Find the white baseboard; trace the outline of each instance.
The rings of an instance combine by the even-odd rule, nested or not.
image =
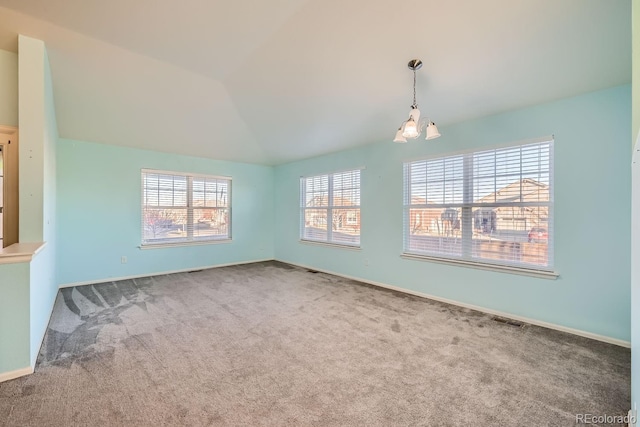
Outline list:
[[[17,370],[1,373],[0,374],[0,383],[14,379],[24,376],[32,374],[34,372],[34,368],[30,366],[28,367],[22,368]]]
[[[303,268],[322,272],[380,287],[412,295],[470,309],[489,314],[519,321],[538,326],[600,341],[616,345],[627,348],[631,347],[631,342],[568,327],[517,315],[457,301],[433,295],[423,293],[395,286],[358,277],[343,274],[315,267],[291,262],[284,260],[277,259],[275,260]]]
[[[109,282],[156,276],[179,273],[182,273],[208,269],[255,263],[275,260],[272,258],[264,258],[266,259],[261,259],[228,263],[189,268],[183,269],[141,274],[128,276],[114,277],[110,277],[85,281],[57,285],[59,289],[71,287],[88,285]]]

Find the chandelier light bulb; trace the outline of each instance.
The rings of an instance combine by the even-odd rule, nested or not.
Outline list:
[[[402,135],[406,138],[415,138],[420,135],[419,134],[417,126],[417,124],[413,119],[411,116],[408,121],[407,121],[405,125],[403,134]]]

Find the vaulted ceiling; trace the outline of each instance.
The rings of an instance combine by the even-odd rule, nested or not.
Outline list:
[[[265,164],[276,164],[381,141],[391,141],[400,122],[405,119],[412,99],[412,75],[406,66],[410,58],[421,58],[425,65],[418,73],[418,104],[444,135],[448,124],[630,82],[631,78],[631,0],[406,0],[400,3],[387,0],[223,0],[120,0],[98,1],[76,0],[0,0],[0,49],[17,51],[17,33],[45,41],[52,71],[60,137],[220,159]]]

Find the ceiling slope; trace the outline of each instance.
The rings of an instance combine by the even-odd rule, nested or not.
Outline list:
[[[212,78],[219,79],[236,67],[256,48],[285,22],[306,0],[271,0],[267,1],[245,0],[134,0],[89,1],[85,0],[1,0],[0,5],[128,50],[185,68]]]
[[[399,124],[406,119],[412,99],[412,74],[406,66],[410,58],[421,58],[425,64],[417,74],[417,100],[423,114],[435,121],[444,135],[449,124],[630,82],[631,56],[630,1],[610,2],[595,0],[524,0],[446,1],[426,0],[349,2],[326,0],[308,3],[246,60],[244,66],[223,80],[235,102],[242,107],[242,115],[252,129],[263,129],[262,136],[270,138],[265,148],[270,156],[282,161],[348,148],[379,141],[391,141]],[[414,20],[406,25],[407,17]]]
[[[17,46],[17,32],[46,41],[51,66],[59,134],[64,138],[80,140],[212,158],[263,164],[270,161],[239,114],[226,89],[219,81],[168,63],[121,48],[0,7],[0,46]]]
[[[406,118],[412,95],[412,76],[406,65],[410,58],[421,58],[425,65],[418,73],[418,102],[423,113],[436,122],[444,135],[448,124],[630,82],[631,76],[631,0],[551,0],[407,0],[399,3],[386,0],[281,0],[267,1],[156,0],[93,2],[82,0],[0,0],[0,46],[14,51],[17,32],[45,40],[50,56],[60,133],[64,137],[213,158],[267,164],[276,164],[380,141],[391,141],[399,123]]]

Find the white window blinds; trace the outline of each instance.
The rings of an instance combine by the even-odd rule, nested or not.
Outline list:
[[[550,271],[553,265],[553,141],[550,137],[541,141],[503,148],[471,152],[458,155],[404,163],[404,253],[421,255]]]
[[[142,245],[157,245],[231,239],[231,178],[148,170],[142,170]]]
[[[360,246],[360,229],[361,225],[360,214],[360,169],[342,172],[301,178],[300,210],[300,239],[305,240],[352,246]]]

